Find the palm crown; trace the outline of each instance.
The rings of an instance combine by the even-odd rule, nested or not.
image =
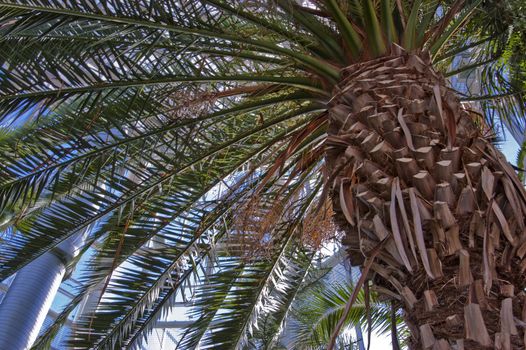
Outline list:
[[[509,53],[512,19],[510,8],[498,9],[498,2],[477,0],[439,1],[349,1],[323,0],[304,3],[286,0],[264,2],[211,0],[193,1],[1,1],[2,64],[0,107],[2,116],[0,206],[4,236],[0,251],[2,280],[62,242],[88,229],[78,259],[85,259],[76,272],[85,284],[55,322],[38,340],[39,346],[49,342],[69,314],[94,285],[105,286],[97,309],[83,318],[71,341],[77,346],[110,348],[135,344],[169,305],[176,293],[194,278],[201,264],[216,264],[221,268],[206,281],[194,281],[199,292],[197,325],[183,341],[185,349],[199,343],[202,348],[231,348],[243,346],[257,321],[271,312],[276,333],[312,264],[320,243],[336,233],[331,227],[330,178],[324,159],[330,102],[341,83],[340,72],[343,68],[390,54],[395,47],[428,52],[435,68],[447,76],[475,75],[480,84],[478,91],[462,90],[464,101],[480,101],[490,126],[503,119],[517,136],[523,135],[520,57]],[[462,54],[471,58],[457,63]]]

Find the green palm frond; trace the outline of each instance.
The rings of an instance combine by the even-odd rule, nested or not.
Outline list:
[[[181,267],[188,258],[196,260],[194,254],[203,255],[210,249],[212,242],[217,241],[225,234],[224,221],[236,211],[235,206],[241,196],[246,196],[250,186],[246,176],[242,176],[239,182],[231,186],[231,192],[237,188],[237,192],[225,197],[211,201],[198,202],[197,198],[203,198],[225,174],[215,177],[209,172],[206,177],[211,177],[214,182],[210,185],[204,181],[202,185],[202,192],[197,192],[196,179],[192,176],[180,184],[186,186],[191,185],[196,190],[196,194],[183,201],[182,193],[174,191],[173,195],[165,195],[158,203],[161,207],[154,209],[155,201],[141,214],[136,208],[135,217],[127,228],[121,223],[121,232],[110,232],[100,252],[96,253],[92,263],[88,263],[86,275],[80,278],[92,285],[102,280],[113,267],[111,260],[122,236],[126,235],[125,244],[119,248],[120,252],[118,259],[127,265],[123,272],[122,268],[115,270],[122,275],[112,280],[106,291],[110,295],[121,295],[125,289],[129,292],[122,305],[112,299],[102,301],[95,315],[89,315],[85,322],[92,326],[84,332],[90,340],[83,339],[83,343],[74,343],[85,346],[99,342],[99,347],[116,341],[113,335],[134,334],[129,330],[132,325],[140,326],[141,318],[146,316],[143,311],[146,305],[151,305],[153,296],[176,287],[172,284],[167,284],[167,280],[181,281]],[[219,162],[225,172],[227,163],[240,162],[232,156]],[[101,333],[102,343],[97,337],[97,329],[105,330],[113,327],[112,334]],[[117,218],[110,219],[106,226],[99,229],[105,233]],[[162,247],[156,249],[148,248],[147,243],[152,240]],[[143,286],[147,275],[152,279],[144,288],[137,288],[138,284]],[[126,316],[113,325],[113,323],[124,311]],[[114,319],[107,317],[111,309],[116,315]],[[137,298],[137,304],[132,304],[130,298]],[[259,177],[251,179],[256,185]],[[101,321],[97,318],[100,309]]]
[[[300,219],[311,205],[317,193],[312,191],[303,194],[299,193],[308,177],[304,177],[283,199],[287,201],[292,200],[285,210],[287,214],[266,234],[272,243],[267,258],[254,259],[238,255],[239,251],[234,242],[240,239],[239,235],[244,236],[247,232],[234,232],[230,238],[231,242],[227,245],[229,254],[226,258],[226,265],[220,257],[217,274],[208,277],[208,281],[198,289],[195,307],[191,312],[198,318],[194,325],[188,329],[179,343],[179,347],[183,349],[198,347],[203,349],[220,347],[236,349],[247,346],[248,337],[261,327],[261,319],[267,321],[270,314],[279,319],[279,315],[287,312],[290,294],[300,286],[301,280],[296,279],[304,273],[305,265],[301,260],[309,260],[302,251],[301,243],[298,239]]]
[[[467,41],[463,39],[466,35],[458,35],[446,45],[451,48],[443,51],[451,51],[437,58],[438,62],[445,59],[448,66],[446,76],[451,76],[462,84],[461,91],[464,95],[464,100],[477,103],[484,112],[488,124],[499,129],[502,122],[506,125],[518,143],[522,142],[526,129],[523,116],[526,111],[524,77],[525,66],[523,58],[513,54],[517,39],[524,36],[526,32],[526,26],[520,9],[521,1],[498,2],[492,1],[485,1],[481,5],[479,10],[474,12],[472,20],[464,25],[460,34],[478,32],[477,36]]]
[[[299,349],[318,349],[327,344],[334,331],[336,324],[342,316],[345,305],[353,291],[352,283],[344,284],[340,282],[324,282],[307,289],[302,295],[294,311],[295,322],[291,323],[293,338],[293,347]],[[382,333],[390,332],[391,314],[390,304],[378,300],[372,295],[370,307],[371,330]],[[365,300],[363,290],[352,308],[345,322],[344,327],[367,324],[367,316]],[[398,315],[397,323],[401,323],[401,315]]]
[[[0,157],[0,211],[2,231],[0,238],[0,279],[4,279],[85,228],[92,226],[75,271],[83,285],[37,342],[37,348],[50,344],[63,323],[77,311],[79,302],[97,286],[106,285],[97,310],[79,317],[78,326],[68,343],[87,348],[137,347],[174,300],[190,283],[198,292],[195,313],[199,319],[180,342],[182,349],[199,344],[204,348],[275,345],[298,298],[316,250],[301,240],[301,220],[321,198],[323,184],[323,143],[326,137],[326,111],[342,68],[390,52],[395,44],[413,50],[428,49],[437,68],[464,87],[472,76],[482,84],[478,90],[462,89],[465,100],[480,101],[490,124],[503,119],[517,139],[524,134],[524,63],[516,53],[526,30],[510,14],[519,10],[493,11],[492,2],[476,0],[365,1],[311,1],[301,4],[293,0],[261,1],[200,0],[196,1],[88,0],[67,2],[47,0],[23,1],[0,1]],[[289,205],[265,238],[271,241],[265,259],[249,259],[239,250],[244,245],[232,238],[250,240],[254,232],[236,227],[237,218],[256,197],[263,209]],[[311,341],[322,342],[345,302],[349,286],[335,286],[326,291],[318,290],[310,297],[316,307],[331,310],[314,321],[320,328],[298,331]],[[384,304],[373,303],[373,327],[386,331]],[[363,322],[363,298],[347,321]],[[217,270],[208,277],[201,272],[208,263]],[[220,184],[229,190],[211,199]]]
[[[18,229],[25,234],[9,242],[12,257],[18,262],[24,258],[24,253],[15,253],[15,249],[24,245],[33,244],[41,250],[32,252],[26,259],[31,259],[50,248],[58,242],[76,233],[81,229],[94,223],[114,211],[125,212],[132,212],[137,202],[146,201],[157,194],[161,196],[163,192],[170,192],[172,183],[177,177],[191,171],[193,167],[203,167],[215,157],[233,157],[233,151],[239,151],[252,146],[252,142],[260,138],[264,139],[273,136],[275,140],[283,141],[283,137],[286,131],[281,133],[279,137],[271,134],[272,127],[276,132],[283,130],[279,123],[283,122],[287,123],[290,119],[316,110],[318,107],[310,105],[293,112],[287,111],[277,118],[266,121],[255,129],[248,120],[247,128],[238,134],[230,135],[219,132],[214,137],[226,141],[218,144],[211,144],[212,139],[204,140],[197,148],[191,149],[187,143],[181,143],[187,150],[185,155],[186,161],[182,158],[168,158],[166,163],[162,157],[168,155],[166,150],[157,158],[152,157],[148,159],[151,165],[139,167],[142,162],[136,165],[127,163],[125,169],[139,180],[132,181],[125,177],[116,175],[114,167],[110,166],[106,173],[96,173],[100,181],[107,180],[101,185],[92,185],[78,194],[78,199],[74,200],[68,198],[45,210],[38,217],[38,221],[33,217],[21,220],[17,224]],[[6,261],[3,265],[3,273],[9,273],[10,264]],[[42,235],[48,231],[52,231],[53,226],[60,227],[60,232]],[[228,125],[220,125],[221,130],[226,130]],[[298,125],[286,128],[294,130]],[[13,268],[19,268],[24,265],[18,264]],[[300,118],[299,125],[306,122]],[[155,155],[159,155],[159,150],[155,150]],[[32,236],[37,242],[31,242]],[[98,208],[94,208],[94,204],[98,204]],[[54,219],[62,217],[62,221]],[[174,159],[178,164],[173,164]],[[236,120],[230,122],[236,124]]]

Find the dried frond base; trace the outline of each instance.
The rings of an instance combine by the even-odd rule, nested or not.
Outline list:
[[[526,321],[526,296],[523,291],[526,284],[523,274],[526,269],[526,192],[507,161],[484,136],[479,115],[463,108],[454,91],[447,88],[444,79],[432,69],[429,56],[424,53],[412,54],[403,52],[345,68],[330,109],[330,121],[326,146],[326,161],[334,176],[331,196],[335,213],[335,221],[346,234],[344,239],[352,263],[359,266],[382,241],[381,249],[371,268],[370,279],[399,300],[406,313],[406,321],[412,332],[411,347],[415,349],[524,349],[524,325]]]

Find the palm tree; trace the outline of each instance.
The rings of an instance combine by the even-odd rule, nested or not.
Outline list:
[[[259,320],[271,314],[277,334],[314,263],[321,243],[341,233],[353,264],[362,266],[362,277],[356,285],[386,297],[403,310],[412,348],[524,348],[523,316],[526,194],[514,171],[491,142],[493,127],[504,121],[519,137],[525,130],[521,121],[523,86],[507,72],[521,70],[522,62],[505,58],[513,32],[513,14],[521,8],[520,0],[502,8],[498,1],[468,0],[362,0],[262,1],[23,0],[0,2],[2,72],[0,81],[1,157],[0,209],[4,234],[0,249],[0,279],[7,278],[91,226],[78,255],[64,262],[74,268],[82,285],[49,328],[41,332],[35,347],[46,346],[90,291],[97,289],[99,305],[79,317],[69,343],[80,348],[109,348],[135,346],[176,298],[176,293],[193,281],[198,296],[198,321],[182,341],[184,348],[239,348],[249,344]],[[452,90],[446,77],[464,78],[475,79],[478,90]]]
[[[333,272],[304,288],[291,309],[291,316],[284,334],[288,334],[288,348],[295,349],[325,349],[335,331],[337,323],[343,316],[346,304],[355,289],[353,283],[344,284],[345,278]],[[357,349],[365,349],[364,343],[372,343],[374,349],[375,343],[369,335],[373,330],[379,333],[387,333],[391,331],[393,324],[391,304],[386,300],[378,300],[377,296],[367,299],[365,293],[361,291],[351,311],[346,317],[345,324],[345,331],[340,331],[340,336],[344,337],[338,341],[345,341],[346,346],[334,348],[346,349],[353,343]],[[368,329],[365,341],[359,337],[360,329],[356,332],[356,337],[348,337],[354,325],[367,325]],[[403,327],[398,311],[394,309],[395,313],[394,325],[399,324]],[[401,334],[405,334],[405,328],[401,328]],[[363,347],[358,347],[361,339]],[[396,344],[399,339],[395,339]]]

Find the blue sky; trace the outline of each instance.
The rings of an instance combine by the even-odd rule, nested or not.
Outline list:
[[[501,150],[506,157],[509,162],[515,165],[517,164],[517,154],[519,150],[519,146],[517,143],[508,131],[504,128],[503,142],[499,145],[500,150]]]

